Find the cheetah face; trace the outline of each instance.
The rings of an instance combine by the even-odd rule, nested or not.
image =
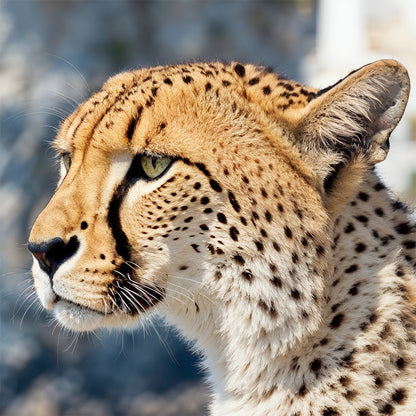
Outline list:
[[[324,186],[330,167],[344,163],[339,153],[329,147],[334,120],[326,103],[336,101],[298,84],[285,81],[261,68],[247,65],[202,64],[150,69],[121,74],[109,80],[100,91],[79,107],[63,124],[54,145],[61,157],[61,177],[56,192],[33,226],[29,246],[34,258],[32,270],[36,289],[43,306],[52,311],[59,322],[70,329],[86,331],[105,326],[124,326],[136,323],[138,317],[158,309],[185,310],[196,306],[195,297],[201,296],[212,301],[224,301],[233,287],[250,297],[254,270],[280,264],[282,276],[302,275],[309,276],[298,283],[316,299],[324,299],[323,276],[331,242],[328,231],[331,222]],[[342,97],[340,84],[334,92]],[[219,278],[223,274],[229,277],[227,283]],[[307,249],[313,240],[316,250]],[[270,291],[259,283],[258,290]],[[326,135],[322,138],[316,137],[316,131]],[[322,106],[325,116],[317,113]],[[360,90],[356,97],[366,97]],[[350,149],[341,155],[352,155]],[[376,138],[382,143],[382,135]]]

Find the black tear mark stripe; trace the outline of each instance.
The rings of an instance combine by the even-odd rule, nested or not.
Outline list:
[[[109,204],[107,220],[113,236],[116,246],[116,251],[126,262],[131,260],[131,246],[125,233],[121,226],[120,215],[120,208],[124,198],[127,192],[131,185],[128,180],[126,176],[119,186],[117,188]]]
[[[110,294],[116,305],[124,312],[131,315],[137,315],[145,311],[164,299],[166,291],[155,283],[151,285],[145,284],[140,282],[140,278],[136,277],[135,269],[132,265],[131,260],[132,247],[122,227],[120,217],[120,207],[130,187],[135,183],[135,179],[137,175],[137,160],[142,155],[136,155],[131,164],[124,179],[118,186],[109,204],[107,220],[115,242],[116,250],[117,254],[123,258],[124,262],[113,271],[114,280],[110,285]]]

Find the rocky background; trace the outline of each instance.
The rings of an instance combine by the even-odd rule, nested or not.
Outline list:
[[[203,60],[238,60],[271,66],[288,77],[302,80],[301,59],[312,50],[315,34],[316,6],[314,1],[269,1],[249,0],[222,1],[172,0],[158,1],[98,0],[94,1],[36,0],[2,0],[0,4],[0,414],[8,416],[105,416],[110,415],[172,416],[203,415],[207,395],[198,366],[198,357],[191,355],[175,332],[157,321],[132,333],[103,332],[81,337],[62,330],[41,309],[34,295],[29,271],[30,257],[26,249],[26,241],[32,222],[52,193],[56,182],[56,165],[50,144],[61,121],[109,76],[122,70],[168,63]]]

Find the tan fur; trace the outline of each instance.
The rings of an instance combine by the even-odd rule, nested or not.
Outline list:
[[[214,396],[210,409],[211,415],[360,416],[393,414],[405,416],[416,414],[415,317],[416,280],[415,275],[416,242],[415,227],[404,208],[393,201],[373,171],[374,165],[386,157],[390,133],[401,118],[410,88],[406,70],[396,61],[380,61],[361,68],[326,90],[311,89],[250,64],[192,64],[153,68],[119,74],[106,82],[102,90],[83,103],[62,125],[54,147],[72,161],[68,173],[62,168],[62,179],[55,194],[32,228],[29,246],[35,257],[33,269],[35,285],[43,306],[52,310],[58,322],[71,329],[85,331],[107,326],[134,325],[143,315],[158,311],[180,328],[204,353]],[[175,161],[165,173],[153,180],[146,179],[138,168],[142,155],[171,157]]]

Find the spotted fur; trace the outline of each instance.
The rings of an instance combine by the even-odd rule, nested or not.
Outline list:
[[[102,326],[129,326],[148,313],[159,311],[202,349],[214,394],[209,413],[213,415],[355,416],[416,414],[416,279],[416,228],[405,206],[395,201],[374,172],[374,165],[386,157],[389,137],[404,111],[410,89],[406,70],[396,61],[380,61],[360,68],[330,88],[319,91],[282,78],[263,68],[238,63],[190,64],[139,70],[114,76],[63,123],[54,145],[69,169],[62,167],[61,180],[53,197],[32,228],[29,247],[34,255],[33,275],[39,298],[63,326],[85,332]],[[144,154],[170,157],[173,161],[162,175],[152,180],[141,177],[140,161]]]

